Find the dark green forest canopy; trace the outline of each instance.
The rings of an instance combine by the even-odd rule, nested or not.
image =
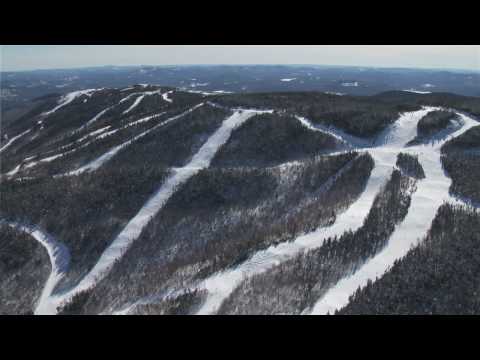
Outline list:
[[[290,93],[274,93],[240,94],[228,95],[211,99],[225,106],[238,106],[258,108],[266,108],[286,111],[290,113],[307,117],[314,122],[338,127],[353,135],[364,137],[371,137],[377,134],[387,126],[395,121],[401,112],[419,110],[420,106],[416,104],[411,106],[407,101],[389,102],[380,102],[373,97],[347,96],[340,96],[316,92],[294,92]]]
[[[431,229],[421,245],[414,248],[403,258],[395,262],[390,271],[374,283],[370,281],[366,287],[358,290],[350,299],[349,304],[337,313],[342,315],[361,314],[463,314],[480,314],[480,284],[478,280],[480,273],[480,269],[478,261],[480,257],[480,218],[478,211],[465,207],[456,207],[446,204],[439,208]]]

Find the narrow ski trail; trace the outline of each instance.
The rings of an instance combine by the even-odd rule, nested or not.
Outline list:
[[[111,125],[104,127],[88,133],[79,139],[53,150],[47,152],[44,154],[57,152],[71,147],[80,142],[80,145],[54,155],[28,162],[24,164],[20,164],[6,175],[9,176],[15,175],[20,169],[26,169],[34,167],[42,163],[50,162],[62,157],[76,152],[99,140],[113,135],[118,132],[141,123],[144,123],[152,120],[165,114],[165,112],[161,112],[161,113],[150,115],[141,119],[133,121],[121,127],[108,131],[106,130],[110,129]],[[145,131],[131,139],[111,149],[101,156],[96,159],[100,167],[105,162],[109,160],[120,150],[157,128],[164,125],[169,122],[178,118],[179,116],[169,119]],[[62,175],[73,175],[80,173],[86,170],[95,170],[95,160],[81,168]],[[181,114],[182,116],[189,112]],[[101,157],[105,155],[105,159]],[[93,139],[89,140],[88,139],[93,137]],[[36,158],[34,156],[30,158]]]
[[[425,172],[426,178],[417,183],[417,190],[412,196],[410,208],[407,215],[400,225],[398,225],[390,238],[386,247],[378,254],[369,260],[355,273],[341,280],[324,295],[313,307],[311,314],[323,314],[332,313],[348,304],[349,298],[358,288],[366,285],[369,280],[375,280],[386,272],[396,260],[401,258],[426,235],[436,214],[438,209],[444,202],[451,201],[452,197],[449,193],[451,179],[447,177],[442,167],[440,150],[444,143],[450,139],[458,136],[479,123],[464,114],[456,113],[461,117],[462,127],[442,141],[431,144],[425,144],[403,149],[402,151],[418,156],[419,161]]]
[[[134,102],[128,109],[123,112],[123,116],[124,115],[130,112],[137,107],[140,103],[145,97],[147,95],[140,95],[140,96],[136,98]]]
[[[14,142],[18,139],[22,137],[31,131],[31,129],[29,129],[13,137],[6,143],[0,148],[0,153],[2,152],[10,146]]]
[[[116,261],[121,258],[131,245],[140,235],[143,229],[147,224],[163,207],[168,200],[179,188],[183,184],[191,177],[200,171],[200,170],[209,166],[211,161],[222,145],[226,143],[234,129],[238,127],[251,117],[259,113],[259,111],[239,111],[235,112],[225,120],[222,124],[208,139],[185,167],[173,170],[172,173],[132,219],[127,224],[106,250],[102,254],[96,264],[84,278],[72,289],[66,292],[47,296],[45,309],[53,311],[51,313],[56,313],[57,306],[67,302],[75,295],[96,285],[96,283],[106,276]]]
[[[309,129],[313,131],[318,131],[331,136],[342,143],[345,144],[351,148],[367,147],[371,145],[371,141],[360,138],[349,134],[333,126],[327,126],[318,124],[314,124],[306,118],[301,116],[294,116],[304,126]]]
[[[56,312],[56,309],[52,307],[52,303],[48,300],[50,295],[56,285],[68,270],[70,259],[70,255],[67,247],[63,244],[59,242],[51,235],[43,231],[38,227],[22,224],[15,222],[3,222],[7,225],[15,229],[26,233],[30,235],[42,245],[47,251],[51,265],[51,272],[45,284],[35,310],[34,315],[50,314]]]
[[[106,152],[97,158],[75,170],[66,173],[61,175],[66,176],[77,175],[82,173],[86,171],[92,171],[96,170],[110,160],[121,150],[127,147],[136,141],[144,137],[157,129],[166,125],[171,122],[180,118],[192,112],[205,104],[201,103],[178,115],[172,117],[160,123],[124,142],[110,149]],[[138,123],[148,121],[153,117],[149,117],[142,119],[133,123]],[[133,125],[131,124],[127,124],[126,127]],[[99,136],[102,137],[107,134],[103,134]],[[116,132],[117,130],[111,130]]]
[[[71,103],[72,102],[79,97],[85,95],[89,97],[90,97],[96,92],[101,90],[103,89],[89,89],[85,90],[81,90],[72,92],[66,94],[61,97],[57,104],[57,106],[52,109],[41,114],[41,115],[46,116],[50,115],[55,112]]]

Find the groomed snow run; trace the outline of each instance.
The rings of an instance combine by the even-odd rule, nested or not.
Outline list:
[[[386,247],[377,255],[368,261],[355,273],[341,280],[322,297],[313,307],[311,314],[322,314],[333,313],[348,304],[349,297],[360,287],[364,287],[368,280],[375,280],[380,277],[393,265],[394,261],[401,258],[426,235],[436,214],[439,207],[445,202],[451,201],[449,190],[452,180],[446,176],[442,167],[440,150],[442,145],[451,138],[459,136],[472,127],[478,125],[476,121],[466,115],[458,113],[463,124],[462,128],[458,130],[444,140],[433,145],[428,144],[402,149],[402,151],[418,156],[419,161],[425,172],[426,178],[417,183],[417,190],[412,196],[409,210],[407,215],[401,224],[397,226]]]
[[[77,132],[85,128],[90,126],[99,119],[107,112],[113,108],[115,106],[109,106],[96,115],[90,120],[74,132]]]
[[[428,91],[423,91],[412,89],[406,89],[408,90],[404,90],[402,91],[407,92],[419,94],[428,94],[432,92]]]
[[[197,314],[213,314],[217,312],[223,302],[243,280],[255,274],[262,273],[275,266],[297,255],[301,252],[320,247],[327,238],[339,237],[347,230],[355,231],[361,227],[365,218],[368,214],[377,194],[390,177],[398,154],[403,146],[416,136],[416,127],[419,120],[435,108],[425,108],[421,110],[402,114],[396,122],[380,135],[380,144],[389,145],[381,148],[373,148],[367,149],[376,162],[364,190],[358,199],[344,212],[339,215],[334,224],[328,227],[319,228],[311,233],[301,235],[293,241],[270,247],[255,254],[248,260],[234,268],[219,272],[206,279],[198,287],[207,290],[207,297]]]
[[[58,241],[52,236],[43,231],[37,227],[29,226],[14,222],[4,222],[9,226],[30,235],[42,245],[47,251],[51,265],[51,272],[47,281],[45,284],[35,310],[33,314],[37,315],[50,314],[57,312],[49,300],[49,298],[53,290],[56,285],[66,272],[68,268],[70,260],[70,255],[66,246]]]
[[[0,148],[0,153],[4,151],[6,149],[15,141],[21,137],[25,135],[31,131],[31,129],[29,129],[13,137],[5,144]]]
[[[85,165],[75,170],[63,174],[63,176],[67,176],[76,175],[80,174],[86,171],[95,171],[111,159],[121,150],[127,147],[136,141],[150,133],[155,130],[166,125],[171,122],[180,118],[190,113],[199,107],[204,105],[201,103],[178,115],[172,117],[135,136],[131,139],[124,142],[112,148],[97,158],[93,160]],[[156,114],[136,121],[133,123],[138,123],[148,121],[156,117],[160,116],[160,114]],[[122,129],[117,129],[107,133],[102,134],[97,138],[100,138],[111,135],[113,133]],[[123,128],[127,127],[132,126],[132,124],[128,124]]]
[[[185,167],[172,170],[172,173],[132,219],[128,223],[107,249],[103,252],[98,261],[92,269],[73,289],[66,293],[49,297],[49,303],[46,309],[55,309],[59,304],[64,303],[70,299],[76,294],[92,287],[108,274],[115,261],[121,258],[131,245],[140,235],[143,229],[147,224],[163,207],[167,201],[179,188],[183,184],[191,177],[200,171],[200,170],[209,166],[211,161],[221,146],[226,143],[234,129],[238,127],[251,117],[257,114],[257,111],[244,111],[240,112],[235,112],[224,121],[220,127],[208,139]]]
[[[371,207],[375,197],[391,173],[392,167],[379,160],[375,159],[375,168],[373,169],[363,193],[347,210],[339,215],[332,226],[319,228],[312,232],[299,236],[292,242],[286,242],[258,252],[245,262],[232,269],[226,270],[213,275],[199,285],[199,289],[206,289],[208,293],[207,298],[199,310],[198,314],[215,314],[223,302],[243,280],[253,275],[262,273],[275,266],[307,250],[319,247],[330,237],[338,236],[350,229],[354,231],[361,226]],[[335,179],[341,174],[336,174]]]
[[[49,111],[42,113],[43,116],[47,116],[57,111],[61,108],[67,105],[73,101],[77,98],[83,95],[86,95],[90,97],[93,93],[103,89],[89,89],[85,90],[81,90],[68,93],[60,98],[60,99],[57,106]]]
[[[162,99],[167,102],[172,103],[173,103],[173,100],[168,97],[169,94],[173,93],[173,90],[167,92],[163,94],[162,95]]]
[[[327,126],[319,124],[314,124],[306,118],[301,116],[295,116],[296,119],[300,121],[300,123],[309,129],[315,131],[319,131],[332,136],[337,140],[345,144],[359,148],[362,147],[366,147],[371,145],[371,141],[360,138],[349,134],[340,129],[333,126]]]
[[[124,115],[130,112],[139,105],[141,101],[145,98],[146,95],[144,94],[136,98],[134,102],[128,109],[123,112]]]
[[[161,95],[161,90],[156,90],[152,91],[148,91],[136,92],[132,93],[121,99],[117,105],[119,105],[133,97],[137,96],[136,100],[134,102],[130,107],[130,108],[124,111],[123,114],[126,114],[131,111],[136,107],[137,107],[144,97],[148,96],[157,95]],[[149,85],[145,85],[144,87],[148,86]]]
[[[34,156],[25,159],[23,160],[29,162],[23,165],[21,163],[5,175],[9,177],[13,176],[22,169],[26,169],[34,167],[41,163],[53,161],[63,156],[68,155],[86,147],[96,141],[112,135],[117,132],[133,126],[153,120],[156,118],[165,114],[165,112],[151,115],[129,123],[119,128],[106,132],[111,126],[111,125],[98,129],[89,133],[75,141],[62,146],[54,150],[51,150],[44,154],[60,151],[82,142],[91,137],[95,137],[91,140],[86,142],[75,148],[47,157],[34,161],[28,161],[36,157]],[[82,170],[78,169],[66,174],[56,175],[54,176],[60,176],[75,175],[87,170],[94,170],[97,168],[85,168],[90,164],[86,164]],[[116,152],[115,152],[110,157],[106,156],[104,160],[97,159],[100,166],[104,164],[100,161],[108,161]],[[128,146],[133,141],[138,139],[134,138],[121,145]],[[155,128],[151,128],[143,133],[136,136],[141,137]],[[116,147],[106,152],[110,154]],[[165,125],[165,122],[159,125]],[[118,152],[121,148],[117,149]]]

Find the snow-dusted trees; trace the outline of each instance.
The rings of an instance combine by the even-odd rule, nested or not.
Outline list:
[[[13,228],[0,222],[0,315],[11,314],[25,314],[33,313],[36,303],[50,270],[50,263],[47,252],[31,235]]]
[[[471,208],[454,206],[446,204],[439,208],[437,215],[427,236],[421,244],[411,250],[404,258],[397,260],[390,270],[374,283],[356,292],[351,298],[349,304],[337,313],[341,314],[459,314],[463,315],[472,314],[480,314],[479,287],[478,279],[480,275],[480,269],[478,261],[480,257],[480,214]]]
[[[371,209],[361,228],[354,232],[348,231],[338,238],[329,238],[321,247],[302,254],[275,267],[264,273],[256,275],[246,280],[228,297],[220,308],[219,313],[228,314],[273,314],[282,313],[297,314],[310,307],[332,286],[340,279],[357,270],[365,261],[379,252],[386,244],[396,225],[406,216],[410,203],[410,194],[415,184],[415,180],[394,170],[389,181],[375,199]]]
[[[400,153],[397,158],[396,165],[404,173],[409,176],[419,179],[425,178],[425,174],[423,169],[421,165],[418,160],[418,155],[413,155],[404,153]]]
[[[419,106],[410,104],[404,101],[392,102],[380,102],[373,98],[348,96],[338,96],[315,92],[307,93],[273,93],[251,94],[234,94],[220,97],[214,100],[226,106],[241,106],[261,108],[267,107],[281,110],[285,110],[289,113],[308,117],[311,121],[338,127],[353,135],[368,137],[375,135],[398,118],[400,112],[419,110]]]
[[[475,202],[480,202],[480,154],[470,153],[453,152],[446,155],[442,156],[442,163],[445,170],[452,179],[452,184],[450,188],[451,193],[457,196],[464,197]]]

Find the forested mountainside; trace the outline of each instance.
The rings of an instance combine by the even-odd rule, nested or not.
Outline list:
[[[0,151],[0,314],[244,314],[479,313],[474,298],[459,302],[448,294],[458,288],[458,296],[473,295],[480,269],[474,257],[477,208],[480,201],[480,145],[480,99],[450,94],[427,94],[391,92],[370,96],[342,96],[317,92],[218,94],[185,91],[178,88],[143,84],[117,88],[95,88],[62,94],[50,94],[29,102],[15,119],[2,120]],[[454,282],[449,280],[450,262],[456,262]]]
[[[480,300],[479,296],[480,286],[478,281],[480,236],[480,218],[477,210],[463,206],[453,206],[445,203],[439,210],[426,237],[420,245],[410,250],[404,258],[396,261],[389,272],[375,282],[368,282],[365,287],[356,291],[352,296],[348,305],[337,312],[340,314],[450,314],[463,315],[480,314]]]

